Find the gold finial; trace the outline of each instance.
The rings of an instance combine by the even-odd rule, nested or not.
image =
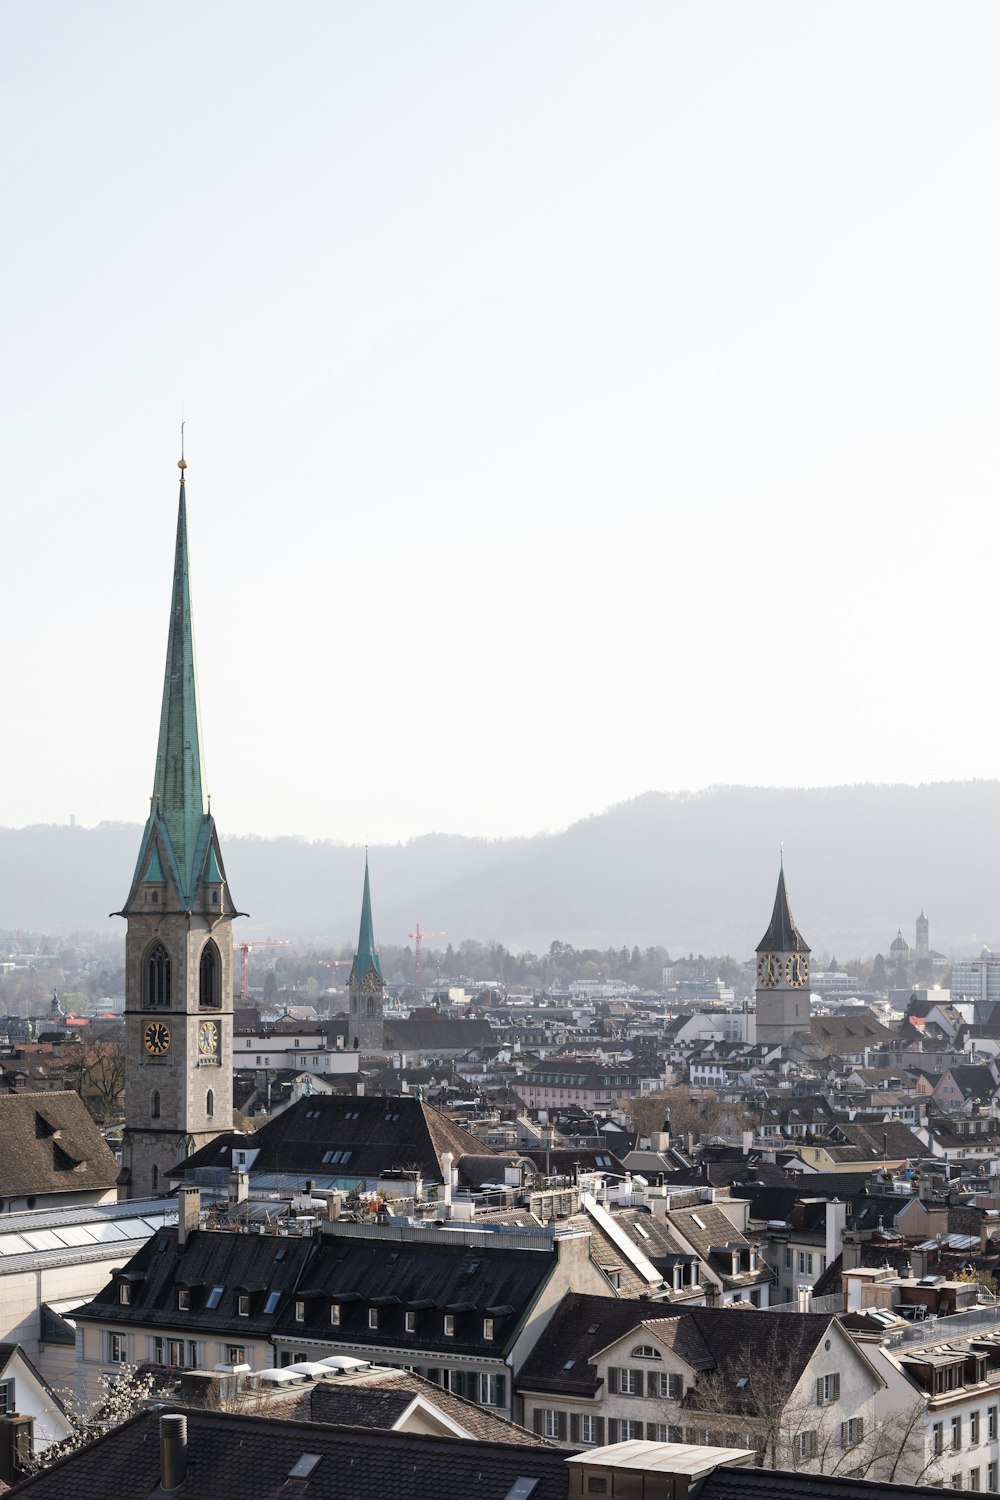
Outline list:
[[[184,456],[184,431],[185,423],[182,419],[181,426],[181,456],[177,466],[182,472],[182,480],[184,476],[183,472],[187,466]]]

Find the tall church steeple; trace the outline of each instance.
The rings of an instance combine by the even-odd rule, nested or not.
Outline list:
[[[232,1048],[233,918],[238,914],[230,897],[215,823],[205,799],[190,592],[185,475],[187,465],[182,455],[171,608],[153,791],[128,900],[119,915],[126,917],[126,1053],[124,1163],[129,1174],[130,1198],[169,1188],[166,1171],[232,1123]]]
[[[349,979],[351,1044],[360,1050],[369,1052],[382,1050],[384,1039],[384,1020],[383,1011],[384,981],[374,940],[367,848],[366,850],[362,906],[358,944]]]
[[[792,916],[787,895],[782,856],[775,901],[769,926],[757,947],[756,1038],[759,1043],[788,1045],[798,1032],[808,1029],[810,1018],[809,949]]]

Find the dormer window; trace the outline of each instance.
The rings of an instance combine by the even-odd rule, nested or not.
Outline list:
[[[489,1341],[494,1340],[494,1319],[491,1317],[485,1317],[483,1320],[483,1339]]]
[[[239,1293],[237,1297],[237,1314],[241,1317],[250,1317],[250,1295],[247,1293]]]
[[[406,1311],[404,1316],[405,1332],[412,1333],[416,1331],[416,1311]]]
[[[190,1310],[190,1290],[187,1288],[178,1288],[177,1295],[177,1306],[178,1310],[185,1311]]]
[[[445,1313],[443,1319],[443,1335],[446,1337],[453,1337],[455,1332],[455,1318],[454,1314]]]
[[[341,1308],[339,1303],[333,1302],[330,1306],[330,1325],[339,1328],[341,1320]]]
[[[119,1285],[119,1303],[123,1305],[129,1305],[131,1300],[131,1288],[129,1283],[122,1281]]]
[[[379,1325],[379,1315],[377,1307],[370,1307],[368,1310],[368,1326],[370,1330],[377,1330]]]

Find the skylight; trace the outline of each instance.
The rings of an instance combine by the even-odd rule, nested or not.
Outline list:
[[[279,1291],[271,1291],[266,1300],[264,1311],[268,1315],[272,1314],[276,1311],[281,1295]]]
[[[222,1286],[213,1286],[206,1300],[205,1306],[207,1310],[214,1310],[218,1308],[224,1289]]]

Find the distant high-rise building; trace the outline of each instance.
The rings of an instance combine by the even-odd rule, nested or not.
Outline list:
[[[930,952],[929,939],[929,922],[922,910],[920,914],[916,919],[916,929],[915,956],[918,963],[927,960]]]
[[[384,982],[374,941],[367,852],[366,854],[361,918],[358,945],[349,978],[349,994],[350,1044],[362,1052],[381,1052],[384,1044]]]
[[[170,623],[153,795],[129,895],[120,914],[126,918],[125,1097],[123,1164],[128,1173],[128,1196],[141,1198],[166,1186],[165,1171],[231,1127],[233,1087],[232,1035],[233,953],[232,919],[238,915],[230,897],[216,827],[205,797],[190,598],[184,464],[182,459]]]
[[[771,923],[757,948],[756,1036],[759,1043],[788,1045],[797,1033],[808,1029],[810,1021],[809,948],[793,920],[787,898],[782,860]]]

